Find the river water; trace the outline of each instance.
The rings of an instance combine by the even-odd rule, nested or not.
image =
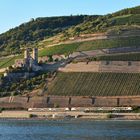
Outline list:
[[[87,121],[81,120],[53,120],[49,121],[47,120],[43,120],[39,121],[35,120],[29,121],[31,120],[0,120],[0,140],[140,140],[140,121],[97,121],[85,120]]]

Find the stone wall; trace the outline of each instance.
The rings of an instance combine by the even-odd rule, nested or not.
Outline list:
[[[114,106],[112,107],[117,106],[118,106],[117,99],[118,98],[108,98],[110,97],[103,98],[99,97],[101,98],[95,98],[94,105],[95,106],[99,107],[98,106],[104,107],[103,106],[108,107],[112,106],[110,107]]]
[[[74,96],[70,97],[60,96],[56,96],[38,97],[33,97],[29,98],[20,96],[16,97],[10,97],[0,98],[0,108],[37,108],[57,107],[108,107],[125,106],[140,106],[140,96],[136,97],[137,96],[130,96],[126,97],[122,96],[114,97],[80,97]]]
[[[99,72],[120,72],[135,73],[139,73],[140,71],[140,62],[136,61],[102,61],[100,66],[99,68]]]
[[[59,68],[59,71],[64,72],[118,72],[135,73],[139,73],[140,71],[140,62],[138,61],[95,61],[93,62],[88,62],[90,63],[84,62],[75,63],[71,63],[67,65],[63,68]]]
[[[139,105],[140,107],[140,98],[134,97],[132,98],[121,98],[119,102],[119,105],[122,106],[128,106],[130,103],[131,106],[135,106]]]
[[[73,107],[88,107],[93,106],[92,102],[92,98],[76,97],[71,97],[71,101],[70,106]]]
[[[69,97],[61,97],[57,96],[59,97],[55,96],[57,97],[54,96],[53,97],[49,97],[48,100],[47,104],[51,107],[64,107],[69,106],[69,99],[70,101]]]
[[[84,62],[80,62],[78,63],[74,63],[76,64],[72,63],[68,64],[63,68],[59,68],[59,71],[66,72],[99,72],[99,68],[101,64],[101,62],[92,62],[88,63]]]

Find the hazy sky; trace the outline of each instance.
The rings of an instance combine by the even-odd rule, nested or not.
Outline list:
[[[0,33],[4,32],[21,24],[28,21],[32,18],[42,17],[51,16],[69,15],[86,14],[105,14],[114,12],[121,9],[140,5],[140,0],[0,0]]]

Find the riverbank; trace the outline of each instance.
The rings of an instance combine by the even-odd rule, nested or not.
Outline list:
[[[74,111],[58,112],[54,111],[56,112],[51,111],[53,112],[37,112],[21,111],[4,111],[0,113],[0,119],[58,119],[71,118],[86,119],[101,120],[105,120],[109,119],[108,120],[112,119],[119,120],[140,120],[140,113],[87,113],[79,111]]]

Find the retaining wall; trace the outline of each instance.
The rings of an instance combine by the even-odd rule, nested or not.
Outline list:
[[[75,96],[71,97],[59,96],[46,96],[44,97],[33,97],[29,99],[30,98],[24,97],[13,97],[11,101],[10,99],[11,97],[0,98],[0,108],[37,108],[55,107],[107,107],[124,106],[140,106],[140,96],[130,96],[126,97],[122,96],[114,97],[79,97]]]
[[[79,62],[74,64],[74,63],[67,64],[65,67],[61,68],[59,68],[59,71],[64,72],[116,72],[133,73],[139,73],[140,71],[140,62],[138,61],[96,61],[94,62],[88,62],[90,63],[84,62]]]

